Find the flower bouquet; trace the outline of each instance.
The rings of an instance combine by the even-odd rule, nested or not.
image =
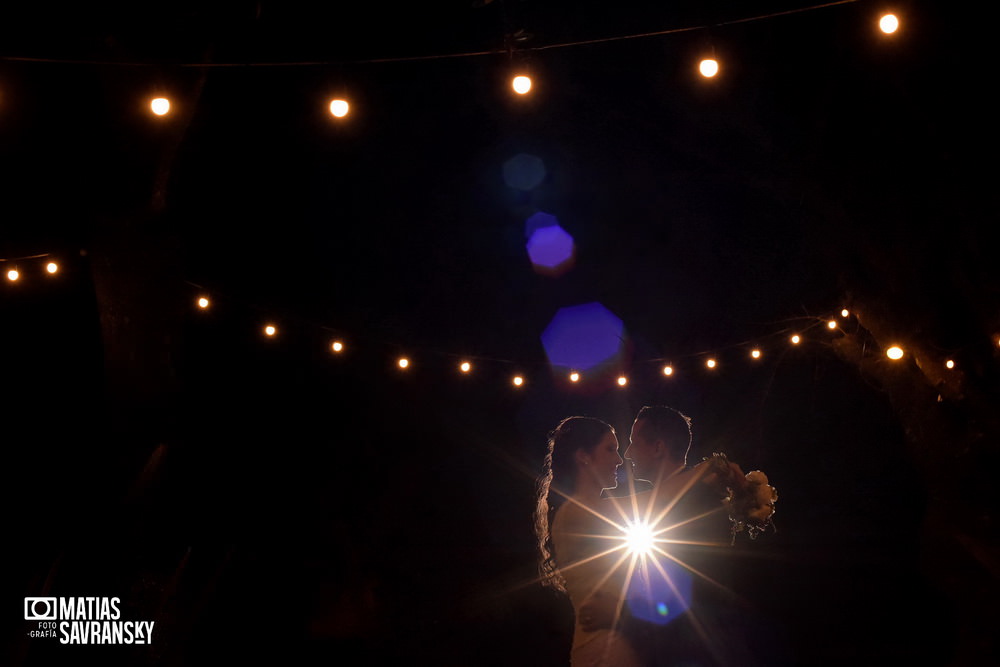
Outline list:
[[[745,531],[752,540],[769,527],[773,528],[772,519],[778,497],[775,487],[771,486],[767,477],[762,471],[755,470],[743,475],[738,465],[729,462],[724,453],[713,453],[711,457],[705,458],[711,472],[716,474],[725,489],[724,503],[729,513],[733,543],[735,543],[737,533]]]

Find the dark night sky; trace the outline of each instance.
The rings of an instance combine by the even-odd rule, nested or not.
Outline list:
[[[739,549],[734,587],[751,602],[763,665],[819,665],[918,659],[946,665],[954,615],[919,564],[918,529],[926,497],[887,399],[819,342],[792,349],[781,343],[787,330],[838,310],[849,286],[870,282],[927,312],[924,331],[956,348],[984,331],[944,322],[948,298],[969,293],[936,266],[988,267],[984,232],[995,195],[980,166],[995,153],[984,84],[986,43],[944,3],[910,2],[903,34],[880,40],[871,26],[876,3],[859,2],[701,31],[562,48],[549,45],[734,20],[805,5],[793,2],[714,3],[493,2],[479,8],[467,1],[317,9],[298,3],[158,3],[127,13],[88,6],[48,15],[43,8],[5,9],[0,26],[0,177],[6,212],[0,220],[0,258],[54,252],[67,259],[58,285],[2,289],[6,472],[14,549],[10,595],[16,608],[53,571],[59,595],[121,595],[132,609],[162,620],[157,652],[113,655],[124,664],[193,664],[262,653],[318,661],[358,646],[379,660],[448,665],[562,664],[568,610],[532,585],[531,486],[547,432],[561,417],[583,412],[609,420],[624,438],[639,406],[664,401],[694,416],[698,456],[717,450],[769,474],[780,492],[777,531]],[[557,308],[598,300],[625,322],[630,388],[567,387],[548,370],[539,336]],[[555,215],[577,243],[574,268],[558,278],[533,271],[524,249],[524,219],[537,210]],[[140,105],[156,89],[195,107],[170,169],[163,214],[146,220],[156,166],[176,119],[153,120]],[[501,48],[505,27],[534,35],[517,53],[538,77],[531,99],[512,99],[505,89],[507,56],[371,61]],[[502,165],[519,152],[542,158],[547,178],[529,193],[505,186]],[[77,655],[20,641],[18,626],[5,637],[16,664],[49,664]],[[159,387],[160,370],[143,362],[163,323],[172,339],[168,391]],[[708,84],[693,75],[693,56],[711,39],[724,66],[722,77]],[[322,104],[336,90],[347,90],[355,110],[345,123],[333,122]],[[720,351],[728,371],[711,380],[696,366],[703,351]],[[775,352],[756,369],[738,358],[749,339]],[[189,311],[196,284],[208,288],[217,304],[208,314]],[[133,246],[169,263],[144,274],[142,256],[111,265]],[[281,340],[263,343],[255,330],[265,315],[283,323]],[[322,346],[334,332],[351,342],[351,355],[335,361]],[[656,376],[658,357],[669,357],[687,372],[668,384]],[[390,368],[397,350],[414,356],[416,368],[404,378]],[[458,378],[451,368],[461,354],[478,359],[474,377]],[[102,334],[99,313],[142,333]],[[525,391],[507,389],[514,367],[529,373]],[[874,268],[865,261],[873,247],[897,263]],[[185,299],[184,308],[160,310],[164,293]],[[203,63],[272,63],[254,67],[178,67]],[[120,300],[101,301],[108,275]]]

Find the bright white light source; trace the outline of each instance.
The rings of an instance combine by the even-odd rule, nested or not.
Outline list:
[[[618,385],[623,387],[627,385],[627,378],[624,376],[619,376],[617,380]]]
[[[16,269],[12,269],[7,272],[7,276],[8,280],[12,281],[17,281],[19,278],[19,273]]]
[[[710,369],[714,369],[717,365],[717,363],[715,359],[711,359],[706,360],[706,367]]]
[[[460,364],[460,368],[461,372],[466,373],[470,372],[471,370],[471,365],[469,362],[465,361]]]
[[[671,376],[674,371],[671,365],[665,365],[662,370],[663,374],[666,376]]]
[[[759,359],[760,358],[762,353],[759,349],[755,349],[751,351],[750,356],[755,359]]]
[[[398,365],[400,369],[404,369],[408,368],[409,364],[409,360],[407,358],[403,357],[398,360]]]
[[[832,330],[837,328],[837,324],[835,320],[831,320],[827,322],[827,327]]]
[[[946,368],[951,369],[955,368],[955,363],[954,361],[949,359],[945,363]]]
[[[569,375],[569,379],[571,382],[575,382],[579,381],[580,377],[579,373],[575,372],[573,372]]]
[[[207,309],[210,304],[209,299],[205,297],[200,297],[197,301],[198,307],[202,309]]]
[[[166,115],[170,110],[170,101],[166,98],[159,97],[151,100],[150,105],[151,111],[155,114],[161,116]]]
[[[524,384],[524,380],[522,376],[514,376],[512,379],[512,384],[515,386],[519,387],[523,385]]]
[[[55,274],[58,270],[58,265],[54,262],[49,262],[46,266],[46,271],[51,274]]]
[[[801,338],[797,333],[790,338],[791,343],[794,344],[798,344],[801,342]]]
[[[655,542],[653,529],[646,523],[639,521],[627,526],[625,532],[625,544],[630,554],[649,555],[653,552]]]
[[[342,341],[333,341],[331,345],[331,350],[335,353],[339,353],[343,351],[344,347]]]
[[[272,337],[276,335],[277,331],[276,327],[273,325],[266,325],[264,328],[264,332],[266,336]]]
[[[511,83],[513,91],[520,95],[527,94],[531,89],[532,85],[532,81],[530,77],[523,75],[518,75],[513,78]]]
[[[341,118],[347,115],[349,111],[349,103],[345,100],[339,99],[335,99],[330,102],[329,108],[332,115],[336,117]]]
[[[897,31],[899,26],[899,20],[894,14],[885,14],[880,19],[879,26],[883,33],[887,34],[891,34]]]
[[[892,346],[886,350],[887,357],[893,360],[898,360],[902,358],[904,354],[903,350],[898,346]]]
[[[849,312],[846,308],[841,310],[841,316],[845,318],[849,316]]]
[[[699,71],[703,77],[710,78],[716,76],[719,70],[719,65],[717,61],[713,59],[703,59],[699,64]]]

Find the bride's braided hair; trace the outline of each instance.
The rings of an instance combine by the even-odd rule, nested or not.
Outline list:
[[[565,584],[555,559],[551,536],[551,525],[556,511],[575,490],[576,470],[575,455],[578,450],[592,451],[609,432],[614,434],[614,429],[608,424],[595,418],[575,416],[562,420],[556,428],[549,433],[542,471],[536,481],[536,505],[534,513],[534,524],[539,552],[539,573],[542,584],[565,593]]]

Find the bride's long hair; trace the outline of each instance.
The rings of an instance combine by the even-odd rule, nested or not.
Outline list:
[[[534,526],[539,552],[539,567],[540,581],[545,585],[565,593],[565,583],[557,565],[551,539],[551,525],[556,511],[575,490],[576,478],[575,453],[581,450],[591,452],[608,433],[614,434],[614,429],[607,423],[591,417],[574,416],[563,419],[554,430],[549,433],[542,471],[536,482],[536,504],[534,514]]]

